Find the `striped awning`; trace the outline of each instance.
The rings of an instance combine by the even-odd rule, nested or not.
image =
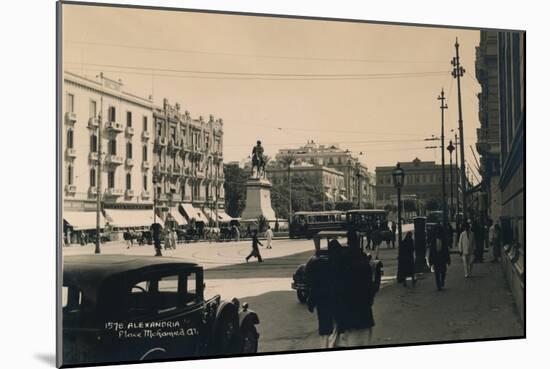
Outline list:
[[[88,211],[63,211],[63,219],[75,230],[82,230],[95,229],[97,221],[97,213]],[[105,219],[100,212],[100,228],[105,228]]]

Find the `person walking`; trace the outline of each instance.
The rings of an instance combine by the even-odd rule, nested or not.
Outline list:
[[[490,226],[489,232],[489,238],[492,254],[492,258],[491,262],[494,263],[498,262],[500,260],[501,250],[501,233],[499,223],[495,223]]]
[[[443,229],[439,228],[436,232],[436,236],[434,244],[430,247],[429,252],[429,264],[432,269],[433,267],[437,290],[441,291],[445,285],[445,280],[446,276],[447,266],[450,265],[450,257],[448,248],[444,240],[446,236]]]
[[[396,234],[397,227],[396,222],[392,222],[391,228],[392,234],[392,248],[395,248]]]
[[[258,245],[264,246],[263,245],[258,239],[256,230],[255,230],[253,231],[252,232],[252,249],[250,254],[245,258],[246,262],[252,257],[256,257],[260,263],[263,262],[259,249]]]
[[[397,281],[402,282],[405,287],[407,286],[407,277],[411,276],[413,288],[416,284],[415,275],[415,267],[414,242],[412,236],[412,232],[408,231],[406,234],[404,240],[400,243],[398,251],[398,262]]]
[[[153,223],[151,226],[151,232],[154,244],[155,250],[155,256],[162,256],[161,247],[161,225],[158,223]]]
[[[240,232],[239,227],[238,227],[235,225],[233,225],[233,230],[235,242],[239,242],[240,240]]]
[[[270,226],[268,226],[268,228],[265,233],[266,239],[266,248],[268,249],[272,249],[272,243],[273,235],[273,231],[272,231]]]
[[[127,228],[125,232],[124,230],[123,236],[123,240],[124,239],[127,245],[127,249],[130,249],[131,245],[131,234],[129,228]]]
[[[472,277],[472,272],[474,257],[475,245],[474,236],[470,228],[470,224],[466,223],[463,228],[463,231],[460,236],[458,246],[459,252],[462,258],[463,263],[464,267],[465,278],[469,278]]]
[[[173,228],[170,234],[171,236],[171,248],[175,250],[176,249],[177,239],[177,233],[175,228]]]

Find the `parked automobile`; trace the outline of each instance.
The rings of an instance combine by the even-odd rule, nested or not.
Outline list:
[[[328,250],[328,243],[331,239],[346,238],[348,234],[344,231],[321,231],[313,237],[315,249],[314,255],[310,258],[328,258],[327,248]],[[306,265],[308,263],[305,263],[298,266],[298,267],[293,275],[293,282],[290,284],[292,289],[296,290],[298,301],[301,303],[306,303],[309,296],[309,288],[305,273]],[[379,290],[383,273],[383,265],[382,261],[373,258],[371,254],[367,252],[367,256],[372,269],[373,283],[376,293]],[[366,236],[364,233],[360,233],[361,238],[360,246],[363,253],[365,244],[363,242]],[[326,246],[322,248],[322,240],[326,239]],[[341,243],[343,247],[347,247],[346,243]]]
[[[200,356],[251,353],[257,352],[259,336],[255,327],[259,322],[258,315],[236,299],[229,301],[222,301],[219,294],[205,301],[204,295],[203,268],[197,264],[174,258],[118,255],[87,255],[83,256],[65,256],[63,267],[63,365],[92,364],[126,361],[130,362],[169,359],[182,359]]]

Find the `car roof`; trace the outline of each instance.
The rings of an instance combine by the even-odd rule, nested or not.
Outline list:
[[[332,210],[328,211],[299,211],[294,213],[294,215],[324,215],[341,214],[345,213],[344,211]]]
[[[106,280],[112,281],[111,277],[118,276],[122,278],[129,278],[141,276],[145,273],[154,272],[161,272],[176,273],[199,267],[196,263],[177,258],[165,257],[143,256],[117,255],[92,255],[77,255],[64,257],[63,264],[63,285],[76,286],[84,292],[94,296],[100,287]]]
[[[346,212],[351,213],[387,213],[387,211],[383,209],[355,209],[353,210],[349,210]]]

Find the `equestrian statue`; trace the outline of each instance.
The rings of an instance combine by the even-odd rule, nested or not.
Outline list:
[[[253,147],[252,154],[252,177],[259,179],[266,178],[266,174],[265,169],[267,159],[264,155],[264,150],[261,144],[261,141],[258,140],[256,146]]]

